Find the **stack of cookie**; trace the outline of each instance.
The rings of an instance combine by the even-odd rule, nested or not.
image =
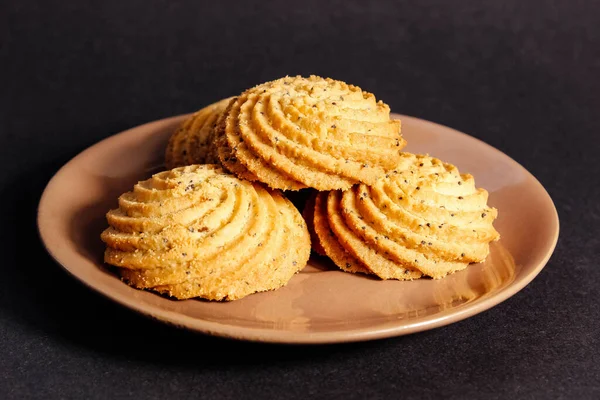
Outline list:
[[[288,77],[256,86],[233,98],[223,100],[194,113],[171,137],[166,150],[166,165],[169,170],[137,184],[133,191],[120,196],[119,209],[108,213],[109,228],[101,235],[107,246],[105,261],[120,268],[123,279],[137,288],[149,288],[178,298],[237,299],[254,292],[273,289],[285,285],[294,274],[306,265],[311,248],[317,253],[328,257],[343,271],[376,275],[383,279],[411,280],[422,277],[440,278],[487,258],[490,242],[499,237],[492,224],[498,212],[487,205],[487,191],[475,187],[473,176],[460,173],[456,167],[431,157],[403,152],[406,141],[402,138],[400,121],[390,119],[390,108],[370,93],[340,81],[312,76],[308,78]],[[281,192],[302,190],[313,191],[301,215]]]

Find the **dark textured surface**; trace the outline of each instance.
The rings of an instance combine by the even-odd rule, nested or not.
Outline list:
[[[599,266],[600,170],[597,155],[600,150],[600,5],[591,1],[426,1],[418,2],[306,1],[296,5],[274,2],[71,1],[7,1],[0,2],[0,149],[3,163],[0,178],[2,274],[0,278],[0,396],[4,398],[284,398],[310,395],[316,398],[600,398],[600,270]],[[555,254],[537,279],[514,297],[487,312],[451,326],[411,336],[360,344],[312,347],[276,347],[226,341],[183,332],[146,320],[111,303],[79,285],[50,260],[39,242],[35,228],[36,204],[47,180],[69,158],[100,139],[140,123],[190,111],[262,81],[296,73],[326,75],[353,83],[373,92],[399,112],[435,121],[474,135],[507,153],[536,175],[554,199],[561,219],[561,236]]]

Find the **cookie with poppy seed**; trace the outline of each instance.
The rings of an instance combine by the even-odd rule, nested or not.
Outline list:
[[[235,300],[256,292],[276,289],[286,284],[294,274],[305,266],[310,254],[310,238],[305,222],[295,207],[277,191],[271,191],[259,184],[240,180],[215,165],[192,165],[158,173],[151,178],[137,183],[131,191],[120,196],[118,209],[110,210],[107,215],[109,226],[100,236],[106,244],[105,261],[117,267],[123,280],[135,288],[153,290],[180,299],[199,297],[211,300]]]
[[[322,223],[317,220],[319,198],[315,207],[314,227],[318,238],[327,255],[342,269],[346,269],[340,257],[340,248],[344,248],[346,256],[357,260],[364,267],[383,279],[413,279],[423,275],[438,279],[467,267],[469,263],[483,261],[489,253],[489,243],[500,238],[492,223],[497,215],[497,210],[487,205],[488,192],[475,186],[473,177],[468,174],[461,174],[455,166],[431,157],[406,153],[402,167],[387,174],[371,186],[360,184],[344,192],[336,191],[320,194],[321,202],[327,201],[325,211],[329,229],[325,230]]]
[[[244,179],[262,181],[271,187],[286,190],[298,190],[309,186],[319,190],[346,189],[359,182],[372,184],[387,171],[394,169],[402,156],[400,151],[406,144],[400,133],[400,121],[390,119],[388,105],[376,100],[374,95],[344,82],[312,76],[307,78],[297,76],[284,78],[262,84],[245,91],[231,103],[216,128],[216,144],[220,160],[227,169]]]

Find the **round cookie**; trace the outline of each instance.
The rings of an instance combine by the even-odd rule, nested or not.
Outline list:
[[[475,187],[473,176],[466,174],[461,174],[456,167],[431,157],[407,154],[402,169],[391,171],[371,186],[360,184],[343,193],[334,191],[319,196],[327,199],[326,215],[331,233],[327,235],[326,226],[318,221],[316,206],[313,225],[326,253],[339,267],[341,263],[339,252],[340,247],[350,256],[361,262],[369,270],[383,279],[414,279],[422,274],[437,279],[467,267],[469,263],[483,261],[489,253],[489,243],[500,238],[492,224],[497,215],[497,210],[487,206],[488,193],[483,189]],[[337,249],[324,244],[333,241],[337,242]],[[324,233],[319,235],[319,225]]]
[[[170,137],[165,153],[165,164],[167,169],[171,169],[176,167],[194,164],[218,163],[218,159],[213,144],[215,136],[214,131],[215,126],[223,112],[233,98],[228,98],[208,106],[194,113],[184,121]]]
[[[403,157],[401,150],[406,144],[400,133],[400,121],[390,120],[388,106],[375,98],[372,94],[340,81],[312,76],[308,78],[298,77],[287,77],[259,85],[244,92],[233,101],[216,130],[219,158],[226,168],[245,179],[250,176],[278,189],[295,190],[311,187],[321,190],[346,189],[359,182],[372,184],[387,171],[394,169]]]
[[[181,299],[199,297],[211,300],[235,300],[256,292],[276,289],[286,284],[293,275],[305,266],[310,254],[310,239],[306,224],[295,207],[278,192],[269,191],[260,185],[240,180],[214,165],[191,165],[156,174],[151,178],[135,185],[133,191],[123,194],[119,199],[119,208],[108,212],[107,217],[110,226],[102,233],[101,238],[106,244],[105,261],[119,268],[123,280],[136,288],[149,289]]]

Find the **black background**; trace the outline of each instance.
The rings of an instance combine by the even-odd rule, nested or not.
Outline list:
[[[316,1],[289,2],[113,1],[52,1],[6,0],[0,3],[0,124],[2,169],[0,175],[0,397],[5,398],[170,398],[280,398],[308,396],[320,398],[600,398],[600,267],[599,263],[600,171],[598,164],[600,124],[600,3],[591,1],[422,1],[418,2]],[[479,137],[517,160],[540,180],[555,201],[561,221],[561,234],[555,254],[538,278],[511,299],[482,314],[450,326],[405,337],[355,344],[309,347],[270,346],[227,341],[184,332],[146,320],[85,289],[61,271],[44,252],[35,229],[36,205],[46,182],[58,168],[84,148],[112,134],[145,122],[189,111],[258,83],[286,75],[312,73],[341,79],[375,93],[396,111],[438,122]]]

